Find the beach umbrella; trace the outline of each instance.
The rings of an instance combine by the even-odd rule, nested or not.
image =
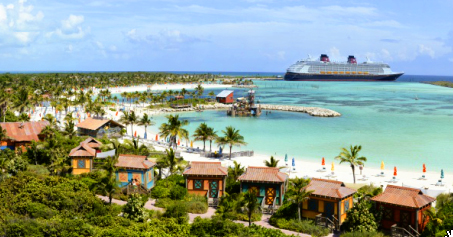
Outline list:
[[[157,142],[158,140],[158,134],[156,134],[155,139]]]
[[[144,139],[147,139],[147,132],[145,131],[144,135]]]
[[[118,112],[117,110],[115,116],[118,116]]]
[[[384,162],[382,161],[381,160],[381,165],[380,169],[383,170],[384,170],[385,166]]]
[[[440,178],[443,179],[444,179],[444,172],[442,168],[441,170],[441,174]]]
[[[219,147],[219,154],[222,154],[222,147]]]
[[[331,166],[331,170],[333,173],[334,169],[334,162],[332,162]]]
[[[423,166],[423,173],[426,173],[426,167],[424,163]]]
[[[193,141],[190,142],[190,147],[193,148]]]
[[[285,155],[285,159],[284,160],[287,166],[288,162],[288,157],[286,153]]]
[[[134,132],[134,137],[137,137],[137,131]]]
[[[178,138],[178,142],[177,143],[179,147],[180,144],[180,140]]]
[[[326,158],[322,157],[322,166],[325,166],[325,159]]]
[[[392,175],[397,176],[397,167],[395,165],[394,170],[394,174]]]

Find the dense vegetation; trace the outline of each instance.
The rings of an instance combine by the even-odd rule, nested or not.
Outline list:
[[[453,88],[453,82],[445,81],[436,81],[434,82],[429,82],[430,84],[446,87]]]

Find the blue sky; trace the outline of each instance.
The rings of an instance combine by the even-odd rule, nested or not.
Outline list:
[[[200,1],[171,0],[159,1],[126,0],[90,1],[81,0],[63,1],[39,0],[18,1],[2,0],[0,4],[0,71],[139,71],[248,71],[283,72],[291,64],[310,55],[317,58],[322,53],[328,53],[331,60],[344,61],[349,54],[354,54],[359,62],[365,61],[367,55],[371,60],[388,62],[394,71],[403,71],[408,74],[435,75],[453,75],[453,0],[413,1],[363,1],[322,1],[268,0],[216,1],[212,0]]]

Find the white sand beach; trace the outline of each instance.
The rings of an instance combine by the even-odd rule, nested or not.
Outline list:
[[[111,92],[112,93],[133,92],[138,91],[140,92],[149,90],[153,91],[174,90],[180,90],[184,88],[187,90],[191,90],[196,88],[199,85],[195,83],[188,83],[184,84],[159,84],[141,85],[137,86],[119,87],[114,87],[108,88]],[[202,87],[206,90],[206,89],[223,88],[229,88],[233,86],[231,85],[215,84],[201,84]],[[97,93],[101,90],[99,89],[95,89],[94,92]]]

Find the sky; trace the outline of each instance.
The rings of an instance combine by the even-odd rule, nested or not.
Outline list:
[[[192,71],[275,72],[284,72],[291,64],[309,56],[318,58],[321,53],[327,53],[332,61],[345,61],[348,55],[355,55],[359,62],[366,61],[366,57],[373,61],[382,61],[390,64],[393,71],[414,75],[453,75],[453,0],[419,0],[405,1],[383,0],[300,1],[292,0],[191,0],[105,0],[93,1],[79,0],[63,1],[41,0],[1,0],[0,5],[0,71]]]

